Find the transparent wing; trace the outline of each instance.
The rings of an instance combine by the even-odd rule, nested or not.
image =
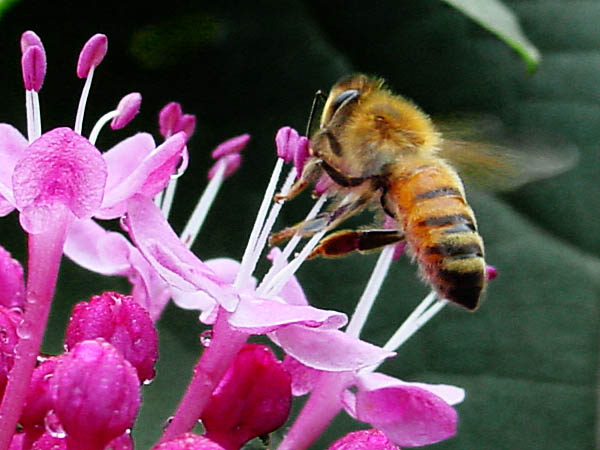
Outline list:
[[[459,172],[466,183],[492,190],[507,190],[515,188],[526,183],[550,177],[568,170],[576,165],[579,154],[577,148],[563,138],[553,137],[543,133],[530,131],[526,133],[510,134],[498,119],[487,117],[454,118],[437,124],[444,138],[439,155],[453,165]]]

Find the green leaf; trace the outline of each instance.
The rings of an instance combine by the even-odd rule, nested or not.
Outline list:
[[[537,49],[528,39],[521,28],[517,18],[513,12],[503,3],[499,0],[442,0],[465,14],[483,27],[496,35],[519,53],[525,61],[529,72],[533,72],[536,68],[540,61],[541,56]]]

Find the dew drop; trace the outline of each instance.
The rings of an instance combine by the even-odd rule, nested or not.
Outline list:
[[[129,227],[127,223],[127,215],[124,215],[119,218],[120,225],[122,229],[126,232],[129,232]]]
[[[206,348],[210,346],[213,335],[213,334],[212,330],[204,330],[200,335],[200,341],[202,346]]]
[[[0,343],[4,344],[8,344],[9,340],[9,337],[7,332],[5,328],[0,328]]]
[[[174,416],[171,416],[165,420],[162,426],[163,430],[164,430],[173,422],[174,418]]]
[[[146,386],[151,384],[153,382],[153,378],[151,379],[147,379],[142,382],[142,384]]]
[[[61,438],[61,439],[66,437],[66,433],[63,428],[57,416],[53,410],[49,410],[44,419],[44,426],[46,431],[53,437],[57,438]]]
[[[23,322],[20,322],[16,329],[17,334],[20,339],[31,339],[32,333],[32,329],[31,324],[30,324],[25,321],[21,321]]]

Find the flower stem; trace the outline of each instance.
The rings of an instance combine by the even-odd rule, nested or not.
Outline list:
[[[8,448],[18,420],[21,414],[29,387],[31,375],[35,367],[37,358],[39,354],[55,290],[57,277],[69,220],[64,216],[56,221],[57,225],[42,233],[29,235],[29,247],[28,276],[25,311],[22,322],[18,325],[17,332],[20,339],[16,346],[14,364],[9,374],[5,394],[0,407],[0,449]]]
[[[323,372],[320,377],[315,387],[312,391],[300,414],[279,446],[277,450],[302,450],[307,448],[320,436],[327,426],[334,418],[341,409],[341,401],[340,397],[343,391],[346,387],[346,381],[343,374],[339,372]],[[353,373],[347,372],[348,378],[352,379]]]
[[[164,432],[160,442],[168,441],[192,429],[200,418],[201,414],[213,391],[232,362],[248,338],[248,334],[233,329],[228,322],[229,313],[220,307],[214,327],[210,344],[204,351],[194,370],[193,378],[172,420]]]

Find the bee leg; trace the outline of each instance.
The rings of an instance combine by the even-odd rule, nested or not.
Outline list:
[[[321,240],[317,247],[312,251],[308,257],[310,259],[318,256],[327,257],[334,257],[343,256],[354,251],[365,252],[381,248],[390,244],[394,244],[404,240],[405,236],[402,230],[396,229],[370,229],[368,230],[343,230],[333,233]]]
[[[279,193],[274,196],[274,201],[278,202],[290,200],[297,196],[301,192],[310,184],[317,181],[322,174],[321,160],[317,158],[311,158],[305,165],[300,178],[293,184],[287,194],[283,194]]]
[[[355,214],[364,208],[370,200],[370,196],[359,196],[341,204],[333,210],[320,213],[311,219],[300,222],[293,226],[284,229],[276,233],[271,234],[269,238],[269,245],[275,245],[290,238],[296,234],[303,236],[310,236],[320,231],[333,228],[349,217]]]

